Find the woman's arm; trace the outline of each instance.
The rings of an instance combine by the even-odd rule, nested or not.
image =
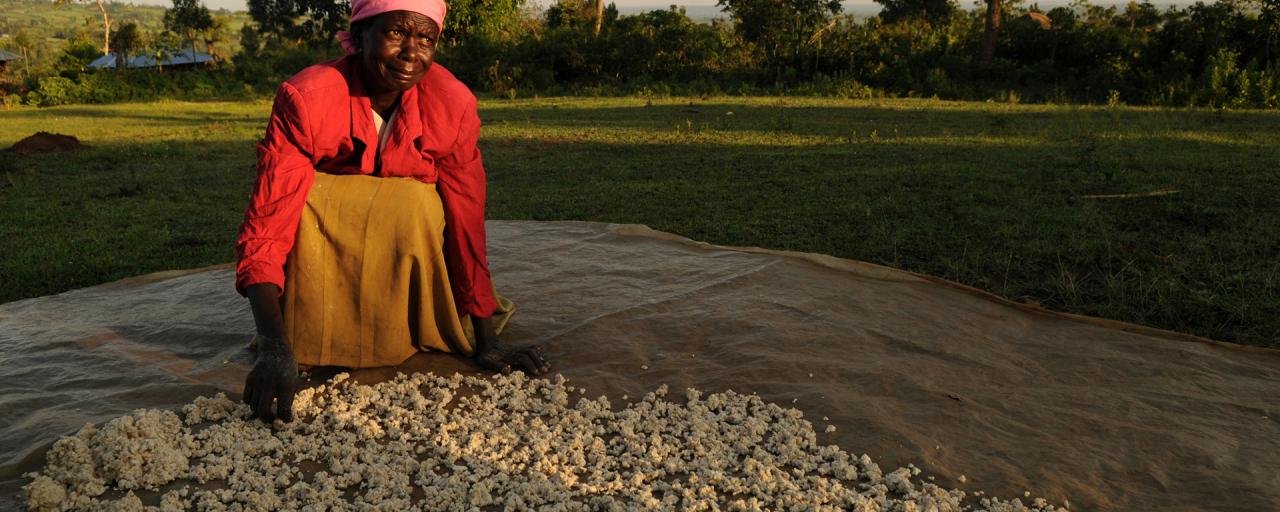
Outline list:
[[[236,243],[237,254],[236,289],[245,295],[249,286],[261,283],[271,283],[281,290],[284,286],[284,264],[293,245],[301,213],[316,173],[311,157],[313,148],[312,129],[305,101],[294,87],[286,81],[278,90],[264,137],[257,145],[257,175]]]
[[[254,366],[246,378],[243,398],[252,408],[255,416],[271,422],[276,416],[285,421],[292,420],[292,401],[298,385],[296,361],[286,336],[279,298],[284,282],[283,266],[291,249],[307,193],[314,179],[315,170],[310,157],[312,146],[311,131],[305,105],[296,89],[286,81],[279,89],[264,138],[258,145],[258,173],[237,241],[236,288],[249,298],[255,321],[257,354]]]
[[[446,221],[444,247],[450,282],[459,314],[471,316],[476,345],[475,356],[478,364],[489,370],[506,373],[518,368],[532,375],[546,374],[551,368],[537,346],[512,351],[498,348],[498,340],[491,316],[498,307],[488,265],[485,225],[486,178],[478,143],[480,124],[475,97],[468,94],[459,124],[459,135],[449,155],[437,161],[438,177],[437,188],[444,206]]]
[[[260,283],[249,286],[246,291],[254,318],[257,334],[264,337],[275,338],[285,338],[284,322],[279,300],[280,289],[269,283]]]
[[[451,287],[459,315],[488,318],[497,308],[487,258],[485,221],[486,179],[480,151],[477,146],[480,130],[480,123],[474,97],[467,97],[461,118],[456,121],[459,127],[459,134],[449,154],[436,162],[438,172],[437,189],[444,207],[445,218],[444,251]]]

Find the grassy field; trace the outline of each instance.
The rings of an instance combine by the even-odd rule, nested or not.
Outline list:
[[[641,223],[709,242],[828,253],[940,276],[1053,309],[1136,322],[1246,344],[1280,347],[1280,112],[1233,112],[957,103],[922,100],[858,101],[783,98],[483,100],[484,149],[490,177],[490,218]],[[76,135],[90,147],[77,153],[22,156],[0,153],[0,302],[47,294],[146,272],[231,261],[233,239],[253,177],[253,146],[270,107],[267,102],[245,103],[159,103],[0,111],[0,147],[40,130]],[[1154,197],[1092,198],[1088,196],[1159,191],[1178,191]]]

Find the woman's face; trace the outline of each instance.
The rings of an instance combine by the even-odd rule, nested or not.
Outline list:
[[[439,35],[439,28],[434,21],[422,14],[408,11],[391,11],[376,16],[361,35],[361,55],[368,92],[374,94],[405,91],[416,85],[424,76],[434,59],[436,45]]]

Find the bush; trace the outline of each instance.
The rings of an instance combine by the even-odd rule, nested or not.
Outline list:
[[[194,100],[213,99],[237,99],[255,95],[256,91],[246,91],[243,83],[232,73],[225,70],[190,70],[161,72],[154,69],[135,69],[131,70],[104,70],[80,74],[73,80],[63,77],[45,77],[40,79],[36,88],[26,95],[26,104],[44,107],[75,103],[104,103],[166,99]]]
[[[39,79],[37,89],[28,94],[27,102],[32,105],[43,107],[62,105],[80,101],[79,89],[74,81],[60,76],[44,77]]]
[[[314,46],[282,42],[270,39],[264,47],[248,54],[242,53],[233,57],[234,69],[231,74],[241,83],[248,85],[260,94],[272,94],[280,83],[308,66],[342,56],[344,51],[335,44]]]

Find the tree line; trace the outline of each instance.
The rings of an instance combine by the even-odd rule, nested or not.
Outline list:
[[[1280,0],[1233,0],[1160,8],[1148,2],[1103,7],[1084,0],[1046,10],[1020,0],[988,0],[979,8],[965,9],[953,0],[880,0],[881,14],[863,20],[843,13],[838,0],[719,0],[725,18],[706,23],[695,22],[679,7],[625,16],[599,0],[562,0],[539,11],[519,0],[452,0],[439,60],[474,89],[505,96],[578,94],[812,94],[850,97],[913,96],[982,100],[1115,103],[1242,108],[1274,108],[1280,105]],[[250,22],[237,33],[240,48],[217,69],[206,72],[212,94],[268,94],[284,78],[311,63],[340,55],[335,34],[345,28],[350,4],[340,0],[248,0]],[[226,33],[196,0],[176,0],[164,18],[167,31],[188,42],[205,35]],[[67,90],[102,85],[77,73],[61,72],[59,86]],[[129,48],[120,26],[106,42]],[[39,80],[31,88],[38,102],[50,103]]]

